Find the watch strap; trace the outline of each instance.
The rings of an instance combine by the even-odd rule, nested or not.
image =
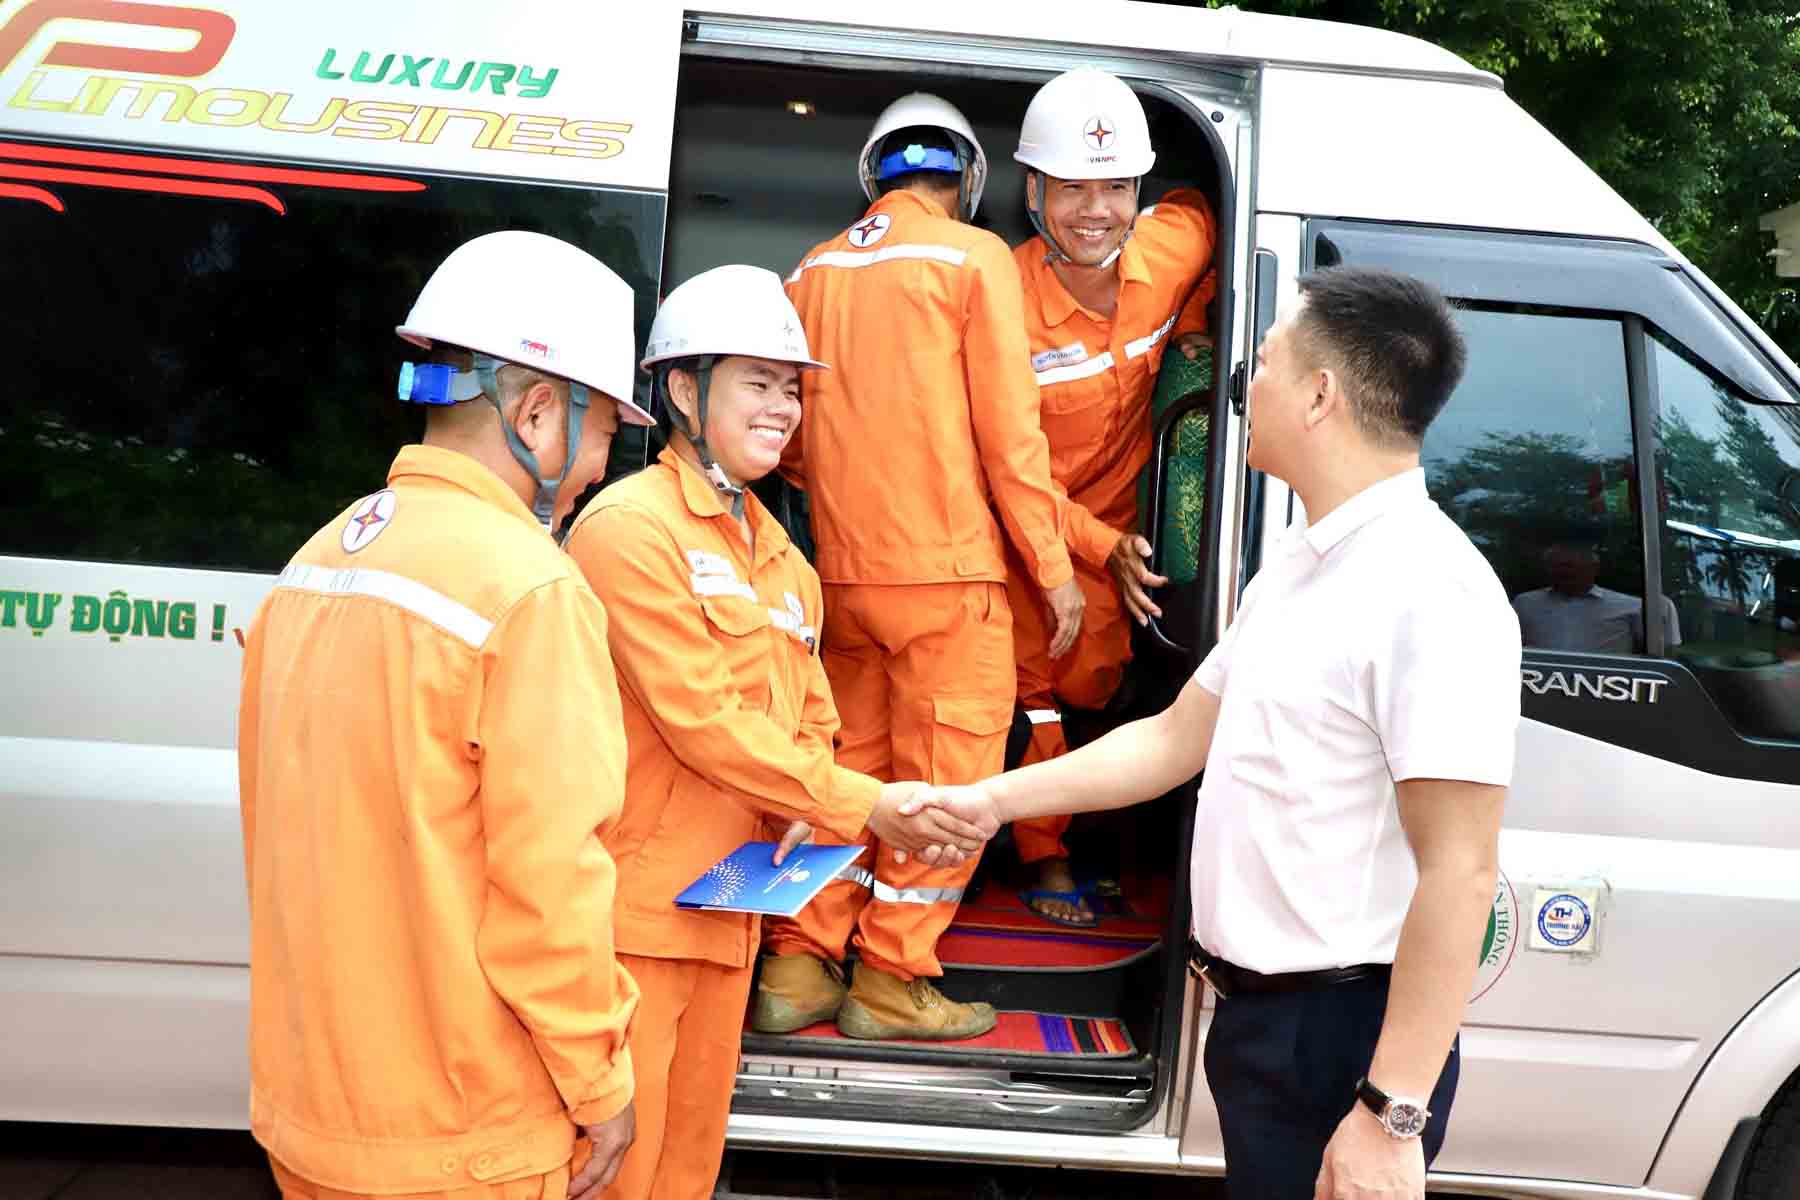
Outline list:
[[[1366,1076],[1359,1079],[1356,1086],[1356,1098],[1378,1118],[1384,1117],[1391,1098],[1388,1094],[1374,1084]]]

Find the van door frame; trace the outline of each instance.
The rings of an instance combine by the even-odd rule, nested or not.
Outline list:
[[[683,24],[683,54],[792,66],[1039,83],[1075,65],[1097,66],[1127,79],[1134,87],[1179,109],[1206,134],[1215,166],[1224,173],[1219,182],[1219,239],[1213,261],[1226,269],[1215,305],[1221,319],[1214,341],[1231,352],[1217,357],[1235,364],[1244,359],[1236,315],[1241,246],[1248,244],[1248,164],[1251,141],[1251,71],[1204,64],[1183,56],[1146,54],[779,19],[689,14]],[[1179,1132],[1181,1106],[1171,1081],[1186,1077],[1187,976],[1182,952],[1187,924],[1187,850],[1192,822],[1186,822],[1174,874],[1176,898],[1164,940],[1168,952],[1152,1095],[1139,1129],[1173,1136]],[[1226,569],[1218,552],[1229,511],[1234,529],[1241,492],[1228,468],[1235,454],[1215,435],[1210,453],[1205,545],[1213,548],[1200,581],[1201,612],[1219,614],[1215,622],[1202,621],[1189,650],[1164,637],[1171,651],[1187,657],[1190,669],[1218,637],[1229,602],[1219,594]],[[1213,429],[1227,429],[1229,371],[1216,371],[1211,398]]]

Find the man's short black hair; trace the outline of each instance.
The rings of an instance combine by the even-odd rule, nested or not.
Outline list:
[[[916,145],[925,150],[942,150],[958,156],[964,153],[957,141],[947,130],[934,126],[912,126],[897,130],[885,136],[877,150],[877,162],[912,145]],[[960,173],[937,171],[933,170],[907,173],[879,181],[877,187],[881,195],[907,187],[915,180],[924,180],[936,189],[951,189],[960,186]]]
[[[1417,278],[1386,270],[1343,266],[1315,270],[1299,278],[1299,291],[1305,302],[1296,326],[1304,350],[1341,373],[1357,425],[1370,437],[1384,446],[1417,446],[1461,379],[1466,360],[1466,348],[1449,303],[1435,287]]]

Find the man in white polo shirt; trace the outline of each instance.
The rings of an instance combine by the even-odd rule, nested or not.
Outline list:
[[[1441,1144],[1458,1074],[1456,1040],[1496,882],[1498,833],[1519,718],[1520,635],[1517,620],[1490,565],[1426,494],[1418,446],[1461,376],[1465,352],[1448,305],[1428,284],[1386,272],[1336,267],[1301,278],[1300,297],[1265,338],[1250,395],[1249,463],[1290,483],[1311,516],[1248,586],[1235,621],[1169,710],[1122,727],[1077,752],[939,796],[962,816],[1000,821],[1125,806],[1166,793],[1204,768],[1192,852],[1193,962],[1219,995],[1204,1054],[1208,1079],[1219,1109],[1233,1197],[1422,1196],[1426,1166]]]

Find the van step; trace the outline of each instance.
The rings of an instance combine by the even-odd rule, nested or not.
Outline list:
[[[838,1119],[980,1124],[1003,1118],[1013,1127],[1083,1127],[1090,1131],[1129,1128],[1142,1120],[1152,1102],[1152,1064],[1143,1058],[1050,1059],[1014,1057],[1024,1068],[1011,1070],[963,1063],[899,1062],[900,1051],[890,1051],[881,1061],[855,1060],[843,1054],[828,1059],[750,1052],[747,1046],[734,1087],[733,1110]]]
[[[897,1039],[878,1043],[883,1048],[909,1047],[945,1051],[985,1052],[1048,1058],[1129,1058],[1136,1054],[1135,1044],[1124,1024],[1116,1019],[1061,1016],[1054,1014],[1016,1011],[999,1013],[997,1027],[982,1036],[952,1042]],[[805,1029],[782,1035],[755,1035],[759,1045],[800,1041],[835,1043],[840,1047],[868,1045],[843,1036],[832,1022],[820,1022]]]

